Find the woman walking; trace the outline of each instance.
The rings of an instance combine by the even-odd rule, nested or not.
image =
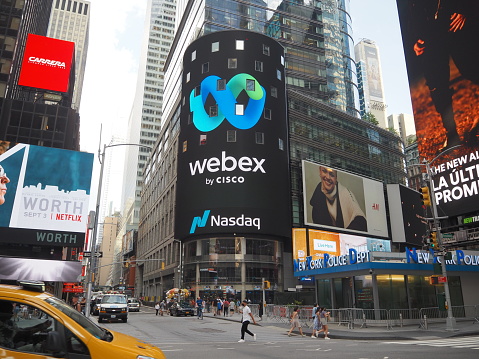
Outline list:
[[[313,308],[313,331],[311,337],[312,338],[317,338],[317,337],[322,325],[321,326],[320,317],[320,308],[319,308],[316,303]]]
[[[324,339],[330,339],[328,336],[329,332],[328,331],[328,321],[330,314],[328,311],[327,313],[324,307],[321,307],[320,312],[320,322],[322,326],[322,329],[316,332],[318,336],[320,332],[324,332]]]
[[[301,336],[304,336],[301,325],[299,321],[299,315],[298,311],[299,307],[297,305],[295,308],[294,306],[293,312],[291,316],[291,328],[289,332],[288,331],[288,336],[291,336],[291,332],[293,331],[295,327],[298,327],[299,331]]]

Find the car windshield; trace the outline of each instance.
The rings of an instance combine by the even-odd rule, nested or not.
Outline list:
[[[131,303],[139,303],[137,299],[129,299],[128,302]]]
[[[188,302],[181,302],[180,305],[182,307],[191,307],[191,304]]]
[[[105,303],[111,303],[122,304],[126,304],[126,300],[125,296],[121,295],[111,295],[109,296],[104,296],[102,300],[102,304]]]
[[[109,332],[101,328],[94,323],[88,318],[70,306],[62,300],[54,297],[51,297],[44,300],[49,304],[56,308],[65,314],[77,323],[91,334],[96,337],[103,340],[108,340]]]

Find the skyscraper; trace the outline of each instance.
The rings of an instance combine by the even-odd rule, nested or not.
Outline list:
[[[48,37],[74,42],[75,44],[75,85],[73,90],[72,107],[78,111],[80,107],[81,96],[87,56],[88,48],[89,29],[90,17],[90,2],[81,0],[74,1],[54,0],[54,4],[52,8],[47,34]]]
[[[386,104],[382,78],[381,65],[378,46],[372,40],[364,39],[354,46],[355,55],[360,98],[360,112],[362,118],[368,113],[373,114],[378,122],[380,127],[386,128]]]
[[[226,287],[233,295],[238,287],[242,290],[241,296],[255,296],[254,288],[264,276],[272,283],[272,289],[280,291],[293,285],[291,257],[291,242],[278,235],[254,236],[249,230],[224,232],[213,236],[203,233],[201,229],[213,211],[197,212],[196,217],[175,223],[180,176],[176,171],[180,161],[179,152],[190,151],[191,138],[185,142],[184,131],[184,111],[192,111],[186,94],[181,94],[182,84],[199,71],[198,67],[188,75],[186,61],[191,62],[194,58],[184,57],[189,46],[200,37],[222,30],[243,29],[262,33],[274,38],[285,48],[284,67],[289,113],[289,156],[291,201],[285,201],[279,206],[290,207],[293,227],[303,225],[301,185],[301,160],[310,159],[392,183],[404,181],[401,147],[395,135],[359,119],[354,103],[356,89],[354,63],[351,58],[349,0],[308,2],[278,2],[198,1],[180,2],[176,11],[184,17],[178,18],[176,35],[165,68],[165,83],[161,133],[144,170],[145,181],[142,193],[137,253],[138,257],[165,260],[165,269],[155,263],[139,265],[140,279],[137,290],[144,295],[161,295],[168,286],[189,286],[200,294],[216,295]],[[191,147],[195,148],[203,143],[221,153],[211,161],[220,161],[222,153],[214,144],[237,139],[230,130],[219,140],[205,133]],[[180,242],[173,226],[186,226],[195,237]],[[209,95],[203,98],[205,109],[214,118],[216,108]],[[203,59],[202,73],[208,70],[213,74],[222,71],[218,65],[210,68],[209,61]],[[255,50],[249,53],[259,61],[253,71],[262,71],[260,58],[268,51],[263,52]],[[231,61],[231,76],[235,75],[234,56],[225,55],[225,60]],[[212,41],[207,47],[212,53],[217,51]],[[204,197],[205,193],[199,192],[195,199]],[[275,92],[269,86],[266,93]],[[281,140],[277,137],[277,145],[281,147]],[[231,37],[228,47],[236,40]],[[227,195],[217,194],[219,200]],[[244,139],[244,149],[249,148]]]

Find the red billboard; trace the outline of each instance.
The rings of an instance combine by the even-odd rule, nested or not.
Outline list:
[[[68,92],[70,74],[74,53],[74,43],[47,37],[31,34],[29,34],[27,38],[21,70],[18,85],[60,92]]]
[[[420,156],[428,161],[430,165],[434,190],[434,198],[440,215],[452,216],[476,211],[479,198],[479,190],[478,175],[475,169],[479,164],[479,68],[477,64],[479,57],[479,48],[476,44],[479,31],[479,1],[469,0],[448,0],[436,1],[414,0],[397,0],[406,62]]]

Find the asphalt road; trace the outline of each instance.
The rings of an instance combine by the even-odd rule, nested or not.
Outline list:
[[[401,341],[355,340],[335,339],[328,340],[314,339],[309,336],[302,337],[297,334],[287,337],[287,328],[269,325],[250,326],[250,330],[257,334],[257,341],[246,334],[246,343],[239,343],[241,323],[221,320],[209,317],[199,320],[195,317],[181,317],[159,316],[149,313],[139,313],[130,313],[128,323],[105,323],[101,325],[108,329],[124,333],[155,345],[162,349],[168,359],[228,357],[228,359],[259,358],[269,359],[294,358],[320,358],[363,359],[449,359],[453,358],[468,359],[475,359],[479,357],[479,336],[442,339],[433,338],[428,339]]]

